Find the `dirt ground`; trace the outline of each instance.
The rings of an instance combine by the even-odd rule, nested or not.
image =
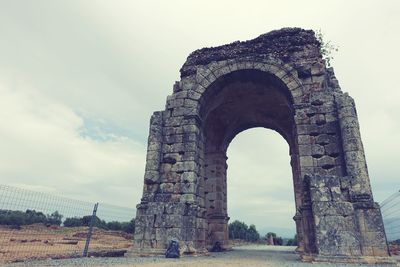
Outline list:
[[[233,251],[222,253],[212,253],[208,256],[203,256],[195,258],[183,258],[176,260],[172,260],[156,262],[144,263],[136,266],[149,266],[166,267],[172,266],[181,267],[235,267],[260,266],[267,267],[290,266],[301,266],[304,264],[299,261],[299,257],[294,252],[295,247],[268,246],[266,245],[247,245],[249,244],[235,247]],[[115,265],[121,267],[135,266],[127,264],[125,265]]]
[[[31,262],[19,263],[8,265],[8,267],[51,266],[55,267],[66,266],[107,266],[126,267],[130,266],[161,267],[232,267],[249,267],[312,267],[340,267],[344,266],[349,267],[364,266],[362,267],[373,266],[396,266],[396,264],[388,265],[366,265],[344,264],[320,263],[309,263],[301,262],[298,255],[294,253],[294,247],[271,246],[263,245],[245,245],[247,246],[235,247],[232,251],[217,253],[211,253],[207,256],[200,256],[196,257],[190,256],[181,257],[180,259],[167,259],[164,257],[131,257],[109,258],[86,258],[58,260],[36,261]]]
[[[144,258],[134,257],[104,258],[75,258],[83,253],[87,232],[87,227],[68,228],[64,227],[47,227],[41,224],[36,225],[24,226],[19,230],[8,227],[0,226],[0,265],[13,262],[10,266],[114,266],[122,267],[131,266],[153,266],[164,267],[171,266],[184,267],[188,266],[192,267],[259,266],[272,266],[276,267],[285,266],[345,266],[341,264],[334,264],[316,263],[312,264],[300,262],[298,255],[294,253],[295,247],[275,246],[268,246],[261,244],[244,244],[240,242],[233,242],[234,250],[220,253],[211,253],[206,256],[186,256],[179,259],[166,259],[162,257],[150,257]],[[117,231],[110,231],[94,228],[89,251],[105,251],[130,250],[133,244],[132,235]]]
[[[5,226],[0,226],[0,263],[8,262],[21,261],[31,259],[64,258],[75,257],[78,255],[82,255],[85,245],[88,227],[75,227],[71,228],[67,227],[52,226],[48,227],[42,224],[33,224],[35,225],[22,226],[20,230]],[[132,239],[132,235],[123,232],[115,231],[107,231],[100,229],[94,228],[93,234],[90,242],[89,251],[104,251],[124,249],[129,249],[133,244]]]

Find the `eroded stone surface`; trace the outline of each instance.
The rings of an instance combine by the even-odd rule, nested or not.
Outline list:
[[[379,207],[373,200],[354,101],[348,94],[342,92],[332,68],[327,69],[320,53],[320,45],[315,37],[314,32],[296,28],[288,28],[264,34],[253,40],[197,50],[190,55],[181,70],[181,80],[173,85],[173,94],[167,97],[165,111],[155,112],[151,118],[143,196],[137,210],[135,248],[140,253],[164,253],[171,239],[179,240],[185,254],[198,253],[215,248],[217,243],[221,250],[229,249],[226,181],[227,177],[226,151],[232,139],[240,132],[253,127],[263,127],[275,130],[289,143],[296,203],[295,219],[299,243],[298,251],[305,257],[318,258],[343,257],[360,259],[364,256],[388,256],[387,246]]]

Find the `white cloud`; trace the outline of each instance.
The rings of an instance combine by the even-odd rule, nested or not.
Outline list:
[[[10,89],[1,83],[0,88],[0,107],[0,151],[0,155],[2,183],[33,188],[41,188],[51,192],[75,198],[93,201],[100,201],[134,207],[140,197],[142,180],[144,168],[145,146],[129,138],[116,136],[108,141],[101,141],[81,136],[81,129],[85,127],[83,119],[76,114],[72,109],[54,99],[50,99],[26,85],[17,89]],[[103,191],[103,194],[98,194],[98,190]]]
[[[104,1],[39,1],[3,1],[0,5],[0,104],[0,168],[1,182],[65,194],[80,199],[106,199],[110,202],[131,206],[139,201],[142,188],[146,141],[150,112],[163,109],[167,95],[172,93],[172,85],[179,77],[179,69],[190,52],[198,48],[249,39],[274,29],[291,26],[323,30],[327,39],[340,46],[333,63],[342,88],[356,99],[371,180],[376,200],[381,201],[399,187],[397,175],[400,171],[396,159],[399,150],[400,114],[397,74],[400,55],[398,51],[400,20],[400,5],[398,1],[334,1],[327,6],[316,0],[267,2],[259,0],[249,2],[229,1],[132,1],[126,0]],[[292,182],[286,146],[283,142],[281,147],[260,135],[249,132],[251,137],[240,141],[242,134],[235,139],[230,147],[229,174],[230,198],[229,206],[233,218],[238,210],[247,221],[266,221],[284,225],[293,223],[290,219],[294,212]],[[281,219],[274,215],[260,216],[266,211],[288,211]],[[256,182],[262,183],[260,188],[251,189]],[[253,205],[242,207],[242,199]],[[265,154],[283,156],[264,158]],[[248,185],[250,190],[239,190]]]

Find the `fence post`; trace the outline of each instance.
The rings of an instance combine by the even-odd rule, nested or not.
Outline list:
[[[93,228],[93,225],[96,217],[97,207],[98,209],[98,204],[97,202],[94,206],[93,212],[91,218],[89,225],[89,227],[86,240],[85,247],[83,253],[83,257],[87,257],[88,255],[88,250],[91,237]]]

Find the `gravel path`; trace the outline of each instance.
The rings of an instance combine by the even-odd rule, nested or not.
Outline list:
[[[360,265],[329,264],[327,263],[304,263],[299,261],[299,256],[293,252],[294,247],[277,247],[261,245],[252,245],[248,246],[237,247],[232,251],[220,253],[212,253],[208,256],[189,257],[185,257],[178,259],[166,259],[162,257],[130,258],[86,258],[74,259],[56,260],[36,261],[21,263],[10,264],[9,267],[26,266],[116,266],[120,267],[133,266],[148,266],[167,267],[171,266],[184,267],[226,267],[253,266],[284,267],[300,267],[307,266],[320,267],[327,266],[325,267],[346,266],[351,267]],[[361,265],[364,266],[372,266],[376,267],[378,265]]]

